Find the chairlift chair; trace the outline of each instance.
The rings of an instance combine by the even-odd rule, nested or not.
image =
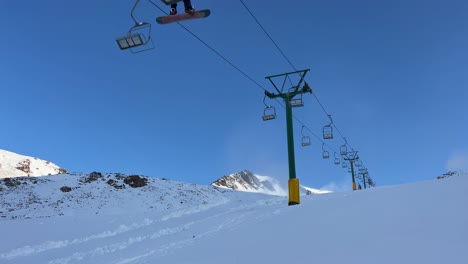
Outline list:
[[[342,159],[341,164],[342,168],[347,168],[347,164],[344,159]]]
[[[151,24],[147,22],[139,22],[135,19],[133,14],[135,9],[139,2],[139,0],[136,0],[131,12],[131,17],[135,23],[130,29],[126,35],[116,39],[117,44],[121,50],[125,50],[129,49],[133,53],[138,53],[144,51],[149,50],[154,48],[151,37]],[[150,43],[152,45],[145,46]]]
[[[270,106],[266,104],[265,99],[266,99],[266,95],[264,96],[263,102],[265,106],[264,113],[262,117],[263,121],[265,121],[272,120],[276,118],[276,111],[274,106]]]
[[[342,145],[340,149],[340,154],[343,155],[347,155],[347,149],[346,145]]]
[[[264,113],[262,117],[263,121],[265,121],[272,120],[276,118],[276,111],[274,107],[272,106],[267,106],[264,111]]]
[[[302,98],[302,96],[301,94],[301,98],[291,99],[290,102],[292,108],[301,107],[303,107],[304,106]]]
[[[322,154],[322,158],[324,159],[328,159],[329,157],[329,152],[326,150],[324,150]]]
[[[303,98],[303,94],[300,94],[300,98],[290,98],[290,104],[292,108],[298,107],[302,107],[304,106],[302,98]],[[297,90],[297,87],[293,87],[289,89],[289,93],[294,92]]]
[[[346,138],[344,138],[345,142],[345,144],[340,147],[340,155],[344,155],[343,156],[347,155],[347,145],[346,147],[347,143]]]
[[[330,120],[330,124],[327,125],[323,127],[323,138],[326,139],[333,139],[333,128],[332,126],[333,122],[331,116],[332,115],[328,115],[328,116]]]
[[[334,163],[335,165],[339,165],[340,163],[340,159],[336,157],[336,152],[334,152]]]
[[[323,138],[326,139],[333,139],[333,129],[330,125],[326,125],[323,129]]]
[[[322,158],[324,159],[328,159],[329,157],[329,152],[328,151],[324,149],[324,143],[322,146],[323,153],[322,154]]]
[[[301,132],[302,136],[302,146],[309,146],[311,144],[311,140],[309,136],[305,135],[304,136],[303,130],[304,132],[304,127],[306,126],[302,126]]]

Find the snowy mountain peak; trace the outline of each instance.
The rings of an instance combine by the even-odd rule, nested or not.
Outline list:
[[[25,176],[44,176],[49,175],[62,174],[68,172],[64,169],[51,162],[40,159],[33,157],[22,155],[12,152],[0,149],[0,178],[9,178]]]
[[[225,176],[222,177],[212,183],[211,185],[217,187],[229,189],[246,192],[250,192],[267,194],[272,195],[287,196],[288,194],[286,181],[282,186],[278,180],[269,176],[263,176],[255,174],[247,170],[243,170],[243,171]],[[301,185],[301,193],[308,195],[321,194],[330,193],[331,191],[312,188],[305,186]]]
[[[247,170],[243,170],[243,171],[236,173],[224,176],[215,181],[211,184],[212,186],[240,191],[262,193],[266,194],[275,195],[285,196],[287,193],[285,189],[281,187],[278,181],[272,177],[256,175],[251,172]]]

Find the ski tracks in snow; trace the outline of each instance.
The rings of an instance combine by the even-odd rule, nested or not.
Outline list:
[[[163,222],[176,218],[179,218],[189,214],[195,214],[209,210],[212,208],[219,206],[227,202],[227,200],[223,199],[216,203],[197,206],[186,210],[179,210],[164,216],[157,220],[153,220],[146,218],[139,222],[135,222],[128,225],[123,223],[113,230],[107,230],[99,233],[84,237],[70,240],[61,240],[49,241],[36,245],[29,245],[14,249],[7,252],[0,252],[0,259],[9,260],[14,260],[21,257],[25,257],[58,249],[63,249],[68,247],[77,246],[96,240],[115,237],[141,229],[148,228],[157,224]],[[103,254],[106,252],[112,252],[118,249],[123,249],[131,245],[147,239],[153,239],[176,232],[178,232],[191,224],[187,224],[177,228],[167,228],[159,230],[151,235],[140,237],[130,238],[125,242],[117,243],[95,249],[87,254],[83,255],[94,255]],[[51,261],[48,263],[68,263],[72,260],[79,260],[83,258],[79,253],[75,253],[69,258],[65,258],[58,260]]]
[[[47,241],[38,245],[26,246],[0,253],[0,260],[4,259],[16,263],[23,258],[41,254],[47,254],[49,264],[95,263],[95,259],[111,254],[117,255],[115,263],[123,264],[130,263],[140,263],[149,257],[155,257],[162,256],[173,250],[195,242],[197,240],[234,227],[241,224],[247,219],[253,217],[258,220],[277,212],[273,210],[268,210],[260,212],[254,209],[260,205],[271,205],[276,207],[284,202],[282,200],[272,199],[256,201],[250,204],[246,204],[239,201],[239,205],[225,198],[216,203],[203,205],[173,212],[154,220],[147,218],[127,225],[122,224],[112,230],[108,230],[85,237],[66,240]],[[56,250],[63,252],[74,252],[67,257],[59,257]],[[232,207],[220,206],[233,203]],[[211,210],[220,210],[220,212],[215,211],[210,213]]]
[[[128,258],[119,260],[116,264],[120,264],[139,263],[139,264],[154,263],[154,258],[166,255],[169,251],[186,246],[193,243],[198,239],[202,239],[220,232],[226,231],[242,224],[248,219],[253,217],[254,221],[259,221],[275,214],[280,213],[281,209],[277,209],[271,210],[271,208],[264,210],[255,210],[260,205],[272,205],[276,207],[284,201],[276,198],[270,200],[262,200],[249,204],[243,204],[239,206],[231,208],[222,213],[211,216],[201,220],[197,223],[193,223],[193,225],[201,223],[205,227],[209,226],[210,228],[206,229],[202,232],[197,234],[196,239],[193,238],[184,239],[165,244],[156,249],[148,250],[147,252]],[[211,221],[215,222],[217,224],[210,224]]]
[[[91,259],[99,256],[109,254],[126,249],[132,245],[150,240],[156,239],[176,233],[183,231],[190,227],[194,223],[189,223],[182,226],[177,227],[173,228],[168,228],[162,229],[152,234],[143,236],[130,237],[123,241],[102,246],[86,252],[77,252],[68,257],[52,260],[47,263],[51,264],[66,264],[79,262],[83,260]]]
[[[104,231],[100,233],[85,237],[71,240],[67,240],[47,241],[41,244],[33,246],[26,246],[12,250],[9,252],[0,254],[0,259],[11,259],[17,257],[26,256],[40,253],[45,251],[62,248],[74,245],[85,243],[93,240],[111,237],[114,236],[153,224],[155,222],[149,219],[145,219],[140,223],[134,223],[130,225],[121,225],[114,230]]]

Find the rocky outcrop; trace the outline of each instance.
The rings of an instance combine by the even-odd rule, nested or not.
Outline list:
[[[24,172],[25,173],[29,176],[31,172],[31,166],[30,168],[31,162],[28,158],[17,163],[15,168],[19,170]]]
[[[67,186],[64,186],[59,189],[63,192],[68,192],[72,191],[72,188]]]
[[[91,172],[91,173],[87,175],[80,180],[83,183],[90,183],[98,180],[99,179],[103,179],[103,177],[102,173],[98,172]]]
[[[452,171],[448,171],[450,172],[444,173],[444,174],[437,177],[437,179],[442,179],[450,177],[458,174],[459,173]]]
[[[109,179],[106,183],[111,186],[115,188],[116,189],[124,189],[125,187],[125,185],[123,184],[119,184],[117,180],[111,179]]]
[[[137,175],[132,175],[130,176],[129,176],[124,179],[124,183],[129,185],[129,186],[133,188],[137,188],[142,187],[147,185],[147,181],[149,181],[145,178],[141,177]]]

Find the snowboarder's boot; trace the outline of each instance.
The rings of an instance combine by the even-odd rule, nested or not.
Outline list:
[[[185,12],[190,15],[193,15],[195,13],[195,9],[192,7],[194,6],[187,8],[185,8]]]

